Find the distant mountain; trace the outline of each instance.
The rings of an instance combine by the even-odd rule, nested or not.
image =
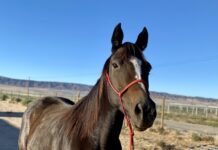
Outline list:
[[[171,101],[178,102],[184,101],[189,102],[195,102],[197,101],[205,103],[210,102],[214,102],[218,104],[218,99],[211,98],[199,97],[188,96],[180,95],[172,94],[161,92],[156,92],[152,91],[151,94],[154,98],[159,99],[163,100],[161,99],[165,98],[169,100],[170,99]]]
[[[14,79],[6,77],[0,76],[0,84],[2,85],[6,85],[20,87],[26,87],[29,85],[30,88],[40,88],[51,89],[62,90],[62,91],[66,90],[79,91],[87,93],[92,87],[93,86],[82,84],[73,83],[57,82],[39,81],[29,80],[31,81],[26,80]],[[155,101],[161,102],[161,100],[165,97],[166,99],[174,102],[191,103],[202,102],[200,103],[205,104],[208,102],[218,103],[218,99],[207,98],[199,97],[194,97],[178,95],[160,92],[151,92],[151,97],[154,98]]]
[[[29,80],[14,79],[6,77],[0,76],[0,84],[5,85],[15,86],[20,87],[25,87],[29,86],[31,88],[49,88],[63,90],[71,90],[84,91],[88,91],[90,90],[92,86],[87,85],[83,84],[72,83],[58,82],[39,81]]]

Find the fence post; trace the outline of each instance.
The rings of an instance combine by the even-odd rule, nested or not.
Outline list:
[[[163,130],[164,126],[164,118],[165,104],[165,98],[164,96],[162,103],[162,109],[161,122],[161,127]]]
[[[13,95],[12,93],[14,92],[11,90],[10,96],[11,98],[11,102],[13,98],[12,94]]]
[[[77,99],[76,97],[77,101],[77,103],[80,99],[80,90],[77,95]]]
[[[17,96],[19,99],[20,97],[20,91],[18,91]]]
[[[208,116],[208,108],[207,107],[205,108],[206,112],[206,119]]]
[[[198,107],[196,105],[196,110],[195,113],[197,117],[198,114]]]
[[[167,112],[169,115],[170,111],[170,104],[168,104],[168,108]]]
[[[195,107],[193,105],[192,107],[192,117],[194,115],[194,111]]]
[[[0,91],[0,99],[2,99],[3,95],[2,88]]]
[[[30,81],[30,77],[28,77],[27,86],[27,95],[28,101],[30,99],[29,92]]]

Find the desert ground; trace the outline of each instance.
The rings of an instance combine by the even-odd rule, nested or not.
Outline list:
[[[216,146],[218,143],[218,128],[200,125],[197,125],[186,123],[169,120],[166,120],[164,130],[160,129],[160,124],[158,118],[153,126],[153,127],[143,132],[135,131],[134,141],[136,150],[159,150],[164,149],[168,150],[173,149],[171,150],[195,149],[204,150],[209,149],[214,150],[218,150],[218,146]],[[21,125],[21,121],[22,113],[25,111],[26,107],[21,104],[15,103],[10,103],[7,101],[0,101],[0,150],[18,150],[17,141],[19,133],[19,129]],[[128,129],[124,124],[120,137],[121,142],[124,150],[129,150],[129,140]],[[192,135],[198,135],[201,137],[205,137],[200,140],[194,139]]]

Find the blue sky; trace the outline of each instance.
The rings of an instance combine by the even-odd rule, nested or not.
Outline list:
[[[124,34],[124,41],[129,41],[134,42],[139,32],[146,26],[149,33],[149,40],[148,47],[144,53],[146,57],[153,67],[150,76],[150,90],[194,96],[200,96],[218,98],[218,15],[218,0],[187,0],[177,1],[173,0],[163,1],[148,1],[144,0],[138,1],[117,1],[113,0],[107,1],[98,0],[98,1],[67,0],[63,1],[47,0],[1,0],[0,6],[0,75],[16,78],[25,79],[29,77],[34,80],[75,82],[77,83],[94,84],[100,75],[104,62],[111,52],[111,37],[114,26],[121,21]]]

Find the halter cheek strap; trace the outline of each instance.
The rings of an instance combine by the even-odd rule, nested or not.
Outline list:
[[[133,140],[134,133],[130,120],[124,107],[122,97],[123,95],[127,90],[129,88],[133,85],[140,82],[143,83],[144,83],[144,80],[134,80],[128,84],[120,91],[115,88],[112,83],[108,74],[109,73],[105,73],[105,75],[107,82],[113,90],[118,96],[119,97],[119,101],[121,105],[124,115],[125,118],[128,126],[129,128],[130,144],[130,150],[133,150],[134,148],[134,138]]]

